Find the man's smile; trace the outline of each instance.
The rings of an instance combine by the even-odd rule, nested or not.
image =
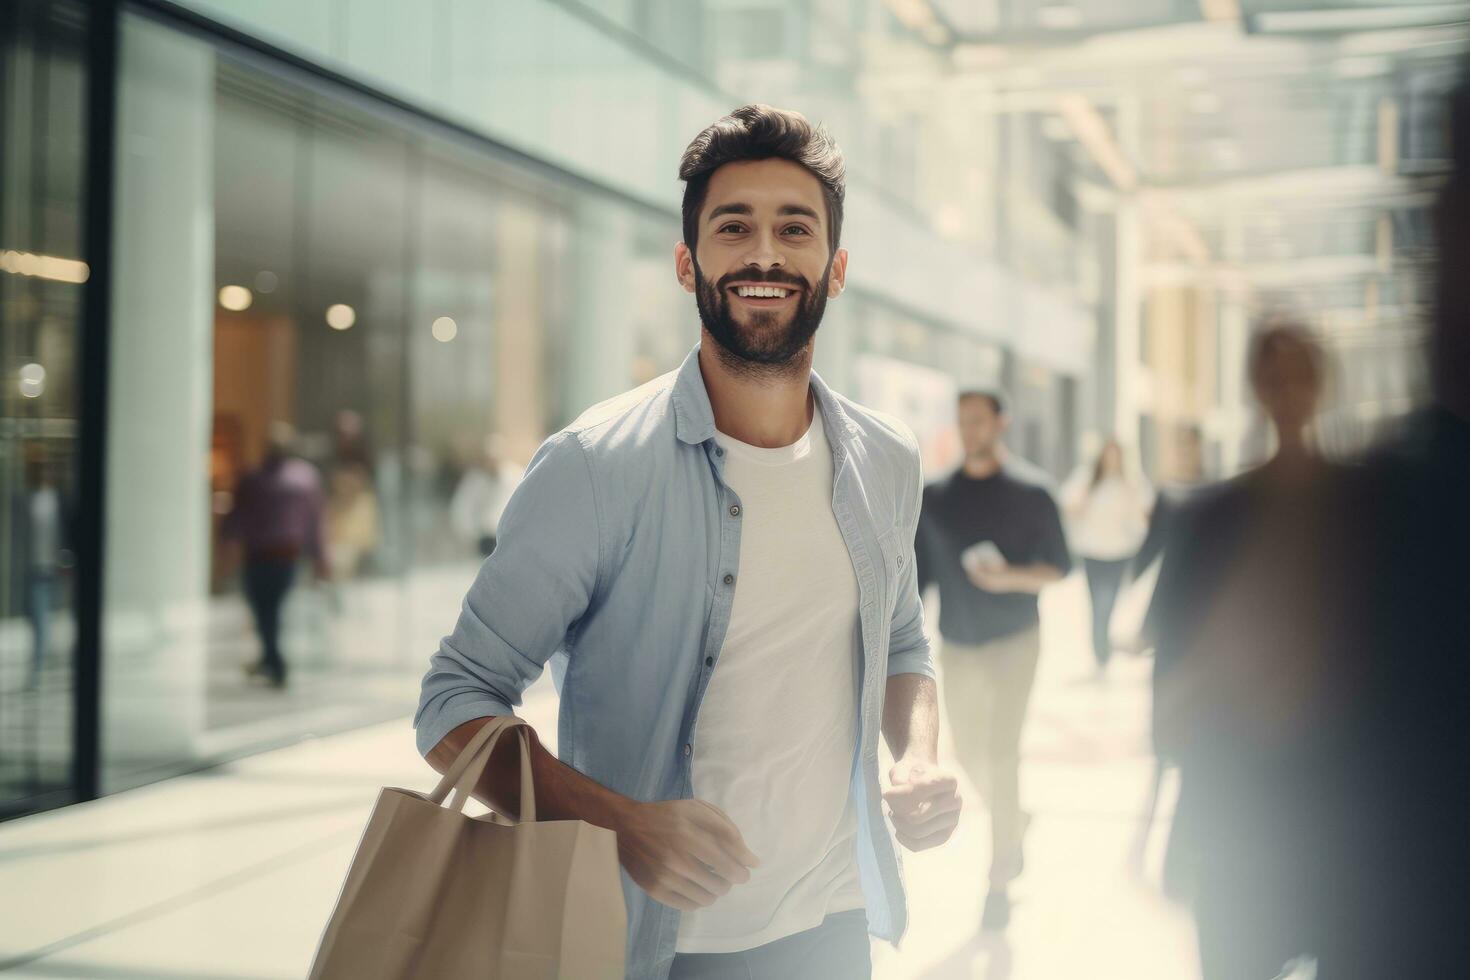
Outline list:
[[[730,284],[727,288],[727,292],[743,304],[755,308],[766,309],[780,307],[797,297],[800,292],[799,287],[774,283],[747,282]]]

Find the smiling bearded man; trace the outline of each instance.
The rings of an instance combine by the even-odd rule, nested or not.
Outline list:
[[[882,805],[886,799],[898,842],[917,851],[948,840],[961,810],[954,777],[937,765],[937,694],[912,557],[921,490],[918,448],[909,430],[832,392],[812,369],[814,337],[828,300],[843,290],[848,253],[839,246],[844,184],[842,157],[828,135],[794,112],[747,105],[696,136],[681,161],[684,235],[674,254],[677,281],[697,298],[702,340],[676,372],[594,408],[542,446],[504,513],[496,546],[470,591],[457,627],[431,659],[416,720],[419,748],[442,772],[491,716],[509,714],[550,657],[561,667],[559,760],[537,744],[531,756],[538,818],[584,820],[617,832],[629,926],[627,975],[636,979],[868,977],[870,933],[896,942],[907,924],[906,902]],[[518,804],[517,756],[503,753],[489,764],[475,792],[513,814]],[[882,792],[877,762],[880,733],[897,761]]]

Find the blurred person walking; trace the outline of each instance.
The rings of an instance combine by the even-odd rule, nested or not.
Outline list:
[[[1024,870],[1023,841],[1031,817],[1021,808],[1019,786],[1019,746],[1040,654],[1039,592],[1071,571],[1071,559],[1057,506],[1048,489],[1020,477],[1002,463],[1007,418],[1004,398],[999,392],[974,390],[959,395],[957,409],[964,461],[952,475],[925,488],[916,544],[919,588],[937,583],[940,597],[941,661],[947,706],[958,758],[987,803],[991,817],[992,858],[982,924],[985,929],[1004,929],[1010,918],[1009,884]]]
[[[1321,881],[1321,909],[1327,921],[1320,965],[1323,980],[1464,976],[1470,968],[1470,933],[1465,929],[1466,878],[1470,863],[1470,781],[1464,765],[1470,749],[1470,580],[1465,561],[1470,552],[1470,84],[1462,79],[1449,104],[1454,169],[1440,191],[1434,214],[1438,253],[1433,324],[1427,344],[1433,401],[1404,421],[1400,432],[1369,454],[1366,492],[1353,529],[1368,540],[1367,554],[1359,564],[1362,621],[1345,687],[1348,721],[1336,763],[1335,818],[1328,828],[1333,851]]]
[[[238,541],[243,553],[242,585],[262,646],[261,661],[247,668],[247,675],[265,677],[272,687],[284,688],[288,671],[280,643],[281,611],[294,582],[301,558],[308,557],[319,580],[331,579],[324,536],[324,496],[320,477],[314,465],[292,454],[296,433],[288,423],[276,422],[270,426],[265,456],[259,467],[243,475],[234,495],[234,506],[222,525],[225,538]]]
[[[1114,608],[1131,561],[1144,541],[1155,494],[1145,478],[1127,472],[1122,446],[1111,438],[1103,446],[1090,472],[1082,469],[1070,479],[1062,494],[1074,551],[1083,558],[1091,601],[1092,643],[1099,678],[1103,677],[1112,654],[1110,629]]]
[[[697,301],[702,340],[678,370],[590,410],[538,450],[503,514],[493,554],[482,564],[456,627],[430,661],[415,722],[419,750],[443,772],[491,717],[508,715],[550,659],[560,691],[559,761],[536,743],[530,761],[540,819],[578,818],[617,831],[628,915],[628,976],[635,979],[869,977],[869,934],[897,942],[908,921],[896,850],[880,803],[886,800],[898,843],[918,851],[947,841],[959,818],[956,779],[937,765],[937,694],[911,552],[921,490],[918,446],[902,425],[837,395],[811,370],[815,335],[827,303],[844,289],[847,253],[839,247],[844,182],[841,155],[829,136],[794,112],[747,105],[696,136],[682,159],[684,237],[674,253],[677,280]],[[518,812],[517,756],[497,752],[475,791],[499,810]],[[881,732],[897,760],[880,795],[877,741]]]
[[[349,581],[356,577],[364,562],[379,544],[381,537],[378,504],[369,471],[359,466],[342,466],[332,470],[326,508],[326,526],[327,548],[332,577],[337,582]]]
[[[488,557],[495,549],[500,523],[506,507],[523,474],[521,469],[504,458],[502,439],[493,434],[486,439],[479,459],[467,468],[457,484],[450,503],[451,522],[462,539],[472,542],[482,557]]]
[[[32,639],[32,654],[27,686],[33,689],[39,686],[42,669],[51,646],[52,622],[66,561],[70,524],[69,508],[54,480],[52,464],[46,459],[44,447],[32,443],[24,448],[25,491],[13,498],[11,527],[14,536],[11,551],[23,592],[22,600]]]
[[[1325,356],[1312,334],[1294,324],[1276,324],[1259,331],[1250,349],[1248,373],[1255,395],[1275,430],[1278,448],[1269,462],[1227,483],[1198,492],[1173,518],[1150,614],[1155,639],[1154,738],[1161,758],[1178,762],[1182,783],[1165,861],[1171,888],[1192,892],[1204,980],[1256,980],[1278,976],[1286,962],[1318,950],[1315,883],[1322,869],[1320,833],[1332,816],[1321,789],[1336,713],[1331,692],[1342,653],[1351,641],[1354,601],[1353,478],[1343,468],[1322,460],[1308,437],[1325,382]]]

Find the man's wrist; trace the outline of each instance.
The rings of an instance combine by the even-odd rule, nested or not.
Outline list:
[[[595,819],[584,818],[589,822],[621,834],[628,828],[639,802],[607,789],[604,800],[600,801]]]

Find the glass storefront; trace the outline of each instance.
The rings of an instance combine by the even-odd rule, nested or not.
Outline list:
[[[87,266],[83,260],[88,4],[16,0],[0,6],[0,276],[0,816],[56,805],[73,797],[75,736],[74,517],[78,500],[79,340]]]
[[[678,219],[454,137],[242,53],[131,14],[123,18],[119,94],[118,213],[109,416],[109,487],[104,613],[103,788],[108,792],[233,753],[407,712],[415,700],[418,677],[493,539],[495,511],[540,441],[588,405],[677,366],[697,333],[670,271]]]

